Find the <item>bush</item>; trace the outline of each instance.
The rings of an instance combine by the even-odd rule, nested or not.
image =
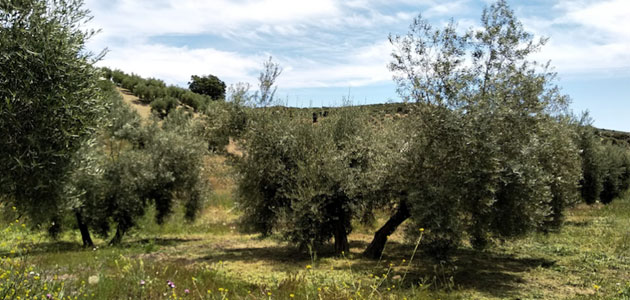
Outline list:
[[[197,112],[197,111],[202,110],[210,103],[212,99],[208,96],[199,94],[189,91],[186,91],[181,94],[180,98],[179,98],[182,103],[187,105],[193,108],[193,110]]]
[[[112,75],[111,78],[114,83],[118,86],[122,86],[122,82],[129,76],[120,70],[116,70],[118,69],[112,71]]]
[[[126,77],[122,80],[121,87],[126,89],[130,91],[134,91],[135,86],[143,82],[143,80],[140,76],[133,74],[131,75]]]
[[[164,118],[165,117],[169,114],[171,110],[175,109],[178,103],[177,99],[168,96],[163,98],[159,98],[151,102],[151,110],[156,113],[157,113],[160,118]]]
[[[600,196],[600,201],[605,204],[612,202],[616,198],[623,192],[629,188],[627,179],[628,173],[628,150],[616,145],[607,144],[603,146],[601,162],[603,171],[602,182],[603,187]]]

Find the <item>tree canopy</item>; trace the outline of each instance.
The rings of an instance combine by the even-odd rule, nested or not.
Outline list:
[[[189,83],[189,88],[192,92],[196,93],[210,96],[214,100],[221,100],[225,99],[226,84],[216,76],[212,75],[208,75],[202,76],[192,75]]]
[[[80,26],[90,19],[88,11],[82,8],[83,0],[44,1],[38,0],[21,1],[0,1],[0,124],[0,194],[7,195],[20,210],[27,212],[36,223],[47,223],[56,218],[62,201],[61,188],[67,177],[73,156],[84,140],[93,132],[92,128],[99,116],[98,92],[96,87],[97,73],[92,65],[99,58],[85,50],[85,44],[94,32],[81,30]]]

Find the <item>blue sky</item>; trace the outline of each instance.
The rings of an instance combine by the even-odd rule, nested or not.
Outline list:
[[[85,0],[94,17],[89,26],[103,30],[89,42],[88,48],[96,53],[106,47],[110,51],[99,64],[150,77],[157,77],[171,84],[185,86],[191,75],[214,74],[229,84],[248,82],[254,85],[263,61],[270,56],[284,68],[278,82],[278,96],[291,106],[340,106],[343,97],[349,96],[357,104],[400,101],[387,66],[391,51],[387,39],[388,34],[405,34],[413,18],[420,14],[438,26],[453,18],[462,30],[477,26],[482,10],[489,0],[207,0]],[[538,36],[550,37],[549,43],[534,58],[540,61],[550,60],[559,76],[558,83],[573,100],[571,107],[576,113],[589,109],[597,127],[630,131],[630,0],[514,0],[508,1],[527,30]]]

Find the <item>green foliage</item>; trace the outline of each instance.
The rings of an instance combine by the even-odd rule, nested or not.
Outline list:
[[[199,94],[210,96],[214,100],[221,100],[225,99],[226,86],[224,82],[217,77],[213,75],[207,75],[203,76],[191,75],[191,81],[188,83],[190,91]]]
[[[215,101],[209,103],[204,111],[202,118],[206,126],[205,133],[205,137],[208,141],[209,149],[215,151],[221,152],[228,145],[230,137],[236,139],[241,138],[247,128],[250,116],[250,108],[247,107],[251,100],[249,93],[249,85],[240,83],[228,89],[229,93],[228,101],[223,102]]]
[[[579,177],[576,167],[579,160],[572,137],[572,128],[566,119],[568,99],[551,83],[555,75],[545,67],[528,60],[528,56],[538,50],[546,40],[535,41],[515,17],[505,1],[498,1],[483,11],[481,28],[460,35],[452,22],[442,29],[435,29],[420,17],[415,20],[407,36],[391,36],[390,40],[395,48],[390,69],[394,72],[399,92],[403,98],[417,103],[418,108],[411,116],[413,132],[405,161],[408,177],[402,186],[407,192],[413,228],[424,227],[428,229],[426,249],[435,256],[442,257],[459,245],[463,237],[468,236],[475,247],[484,248],[492,236],[512,236],[524,234],[530,230],[561,223],[563,209],[575,200],[576,183]]]
[[[142,83],[143,79],[139,76],[134,74],[129,75],[131,76],[125,76],[120,85],[124,88],[128,90],[133,91],[136,86],[141,83]]]
[[[168,96],[160,98],[158,98],[151,102],[151,110],[156,113],[162,118],[166,117],[171,111],[177,107],[178,101],[176,98]]]
[[[374,158],[379,154],[363,114],[351,108],[347,108],[339,116],[317,124],[302,120],[294,121],[276,117],[276,110],[272,108],[258,111],[253,124],[244,137],[246,154],[236,167],[240,172],[238,193],[240,206],[244,213],[243,219],[244,225],[252,230],[267,235],[277,230],[289,241],[304,248],[318,246],[335,236],[335,250],[339,253],[348,251],[347,236],[352,230],[351,221],[371,213],[372,200],[379,185]]]
[[[595,128],[590,125],[591,121],[586,113],[577,128],[578,135],[577,140],[580,147],[580,151],[582,159],[582,177],[580,184],[582,197],[586,203],[593,204],[599,201],[606,204],[611,202],[615,198],[630,187],[630,150],[623,144],[613,144],[608,140],[600,138]]]
[[[212,102],[212,98],[209,96],[197,93],[191,91],[187,91],[183,93],[182,93],[179,99],[182,103],[187,105],[193,108],[195,110],[193,111],[198,111],[206,106],[211,102]]]
[[[116,233],[111,243],[119,243],[125,233],[135,226],[140,218],[145,215],[147,207],[155,207],[156,211],[155,218],[159,225],[172,213],[175,203],[180,203],[185,210],[185,217],[190,220],[194,219],[201,206],[206,189],[206,183],[201,177],[202,160],[205,153],[205,147],[197,135],[197,126],[194,118],[182,112],[173,113],[162,122],[161,127],[155,122],[143,125],[136,114],[123,101],[115,91],[109,97],[109,112],[102,133],[99,137],[84,144],[76,159],[73,175],[66,186],[66,195],[73,200],[73,211],[80,213],[86,225],[100,235],[109,236],[111,224],[116,224]]]
[[[131,89],[132,92],[139,97],[142,102],[146,103],[150,103],[157,99],[166,97],[168,91],[164,86],[163,82],[150,79],[148,80],[142,80]]]
[[[94,32],[80,29],[89,18],[88,11],[82,8],[83,2],[74,0],[48,1],[29,0],[25,1],[0,1],[0,79],[0,158],[0,195],[4,195],[23,211],[29,214],[33,222],[50,224],[51,219],[56,219],[60,211],[65,205],[61,190],[68,173],[72,158],[83,142],[93,132],[92,128],[100,115],[100,107],[96,85],[99,74],[92,65],[98,58],[86,52],[84,45]]]
[[[121,71],[122,70],[117,70],[112,70],[112,74],[111,79],[117,86],[122,86],[122,82],[128,77],[128,75]]]
[[[540,123],[541,127],[540,143],[538,146],[540,164],[546,177],[547,183],[550,189],[551,197],[549,204],[551,210],[550,215],[544,224],[546,228],[558,228],[564,220],[564,210],[580,201],[579,182],[581,178],[581,159],[579,155],[579,146],[574,142],[577,138],[578,133],[574,130],[575,126],[571,120],[567,118],[551,118]]]
[[[579,144],[582,160],[582,167],[581,192],[582,197],[586,203],[591,204],[597,202],[603,189],[603,174],[601,158],[602,149],[600,140],[595,134],[594,128],[588,124],[584,124],[584,122],[589,122],[583,119],[582,124],[578,127],[579,137],[578,144]]]
[[[602,158],[601,160],[603,172],[602,181],[603,188],[600,195],[600,201],[605,204],[612,202],[616,198],[620,196],[622,192],[630,188],[628,184],[629,165],[630,153],[627,148],[622,147],[609,144],[603,145]]]

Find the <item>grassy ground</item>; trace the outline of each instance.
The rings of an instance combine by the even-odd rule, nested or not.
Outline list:
[[[410,263],[414,242],[406,243],[400,233],[392,235],[381,261],[366,260],[358,256],[370,240],[374,228],[360,226],[350,235],[351,251],[340,257],[331,256],[332,249],[325,249],[315,256],[300,252],[282,242],[280,237],[261,239],[257,236],[239,232],[237,226],[238,213],[232,200],[233,184],[230,170],[222,156],[207,158],[207,166],[215,191],[199,219],[191,224],[184,222],[181,214],[176,214],[165,226],[156,226],[149,214],[120,247],[108,247],[105,241],[97,239],[98,248],[85,250],[80,247],[80,237],[76,231],[69,232],[60,241],[50,241],[42,234],[29,231],[19,219],[6,225],[0,243],[0,299],[29,299],[36,297],[83,299],[337,299],[623,299],[630,299],[630,200],[628,195],[607,206],[598,205],[592,206],[581,205],[569,210],[566,225],[558,232],[532,234],[515,240],[499,241],[489,250],[481,252],[466,248],[460,249],[450,262],[436,262],[418,253]],[[173,282],[175,288],[168,287],[167,281]]]

